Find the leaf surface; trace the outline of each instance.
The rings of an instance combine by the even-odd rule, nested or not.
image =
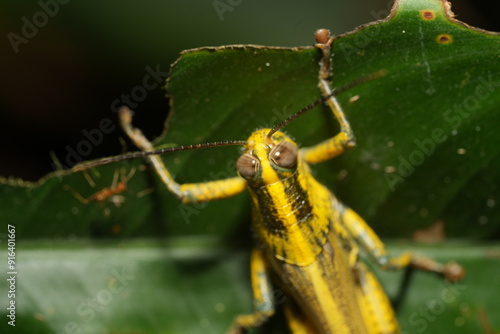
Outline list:
[[[99,167],[85,174],[59,171],[34,184],[13,180],[1,180],[0,222],[16,225],[16,238],[23,241],[19,257],[18,323],[24,333],[69,332],[80,327],[84,332],[141,333],[198,333],[200,327],[217,334],[223,332],[236,312],[249,311],[251,306],[246,260],[251,241],[249,199],[246,194],[207,204],[181,205],[139,160]],[[431,0],[399,1],[390,17],[336,38],[333,47],[333,87],[340,87],[365,75],[385,69],[388,75],[354,88],[339,97],[357,137],[358,147],[330,162],[313,167],[313,173],[343,201],[360,213],[381,236],[405,237],[438,221],[444,222],[446,234],[453,237],[490,237],[499,234],[499,157],[498,134],[500,95],[500,36],[472,28],[450,18],[444,2]],[[244,45],[187,50],[173,66],[167,87],[172,107],[164,136],[155,142],[157,146],[190,144],[220,140],[245,139],[254,129],[273,126],[320,96],[316,83],[320,52],[312,47],[290,49]],[[478,332],[485,322],[480,314],[496,308],[486,277],[500,276],[490,260],[499,256],[496,247],[458,246],[448,253],[439,248],[428,250],[434,255],[463,262],[470,273],[465,290],[444,305],[443,311],[425,323],[430,333],[453,328],[455,333]],[[174,153],[163,158],[178,182],[199,182],[235,176],[236,147]],[[399,316],[403,329],[411,331],[424,326],[417,312],[433,300],[439,301],[446,286],[434,278],[425,275],[416,279]],[[308,146],[336,134],[339,128],[328,109],[317,107],[284,129],[302,146]],[[134,172],[119,200],[96,203],[91,196],[113,185],[113,179]],[[383,275],[384,284],[392,296],[399,277]],[[188,242],[174,243],[177,236],[196,236]],[[124,267],[134,278],[123,283],[123,274]],[[203,244],[206,234],[216,238],[214,243]],[[96,238],[113,239],[105,247]],[[91,298],[101,298],[96,310]],[[241,251],[226,250],[233,244]],[[77,200],[75,192],[88,201]],[[143,237],[160,237],[142,242]],[[283,328],[279,318],[274,325]]]

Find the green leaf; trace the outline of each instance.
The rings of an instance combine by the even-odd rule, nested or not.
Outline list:
[[[16,238],[23,241],[19,246],[18,323],[23,333],[72,332],[74,323],[85,332],[198,333],[201,328],[221,334],[236,313],[250,310],[251,304],[246,262],[250,241],[248,196],[244,194],[209,204],[181,205],[139,160],[95,168],[87,174],[58,171],[33,184],[17,180],[0,181],[0,222],[16,225]],[[450,18],[444,2],[432,0],[398,2],[390,18],[360,28],[335,39],[333,86],[338,87],[385,68],[387,76],[356,87],[339,97],[357,137],[358,147],[333,161],[313,167],[314,175],[361,215],[383,236],[407,236],[439,220],[444,222],[447,235],[455,237],[489,237],[499,233],[499,160],[498,131],[500,98],[500,40],[498,35],[472,28]],[[173,66],[167,87],[172,107],[165,135],[156,142],[157,146],[189,144],[225,139],[245,139],[254,129],[274,125],[319,97],[317,75],[320,53],[313,46],[293,49],[253,46],[231,46],[186,51]],[[465,292],[443,308],[436,320],[426,322],[430,333],[454,329],[455,333],[478,332],[484,322],[477,312],[499,308],[489,289],[499,275],[488,254],[498,257],[497,247],[458,246],[444,256],[440,247],[429,252],[464,263],[469,273]],[[201,182],[235,175],[236,148],[221,148],[184,152],[163,157],[178,182]],[[285,128],[303,147],[336,134],[338,127],[329,110],[316,108]],[[430,300],[439,299],[445,286],[433,277],[423,276],[414,281],[399,319],[407,331],[423,328],[410,320]],[[86,198],[112,185],[114,176],[133,172],[120,204],[78,201],[74,192]],[[190,241],[196,246],[159,241],[139,241],[143,237],[172,237],[200,235]],[[121,292],[114,293],[119,281],[115,273],[129,267],[134,278]],[[99,295],[106,306],[92,318],[85,302]],[[392,290],[399,278],[383,274],[384,284]],[[199,244],[205,235],[217,236],[215,243]],[[105,247],[95,238],[116,238]],[[225,248],[238,243],[241,253]],[[11,330],[4,320],[1,329]],[[274,325],[283,328],[281,318]],[[0,260],[6,264],[5,251]]]
[[[496,165],[498,157],[495,126],[500,119],[495,107],[500,104],[500,63],[498,59],[500,44],[498,36],[469,28],[448,18],[441,2],[426,1],[422,2],[402,2],[399,9],[388,22],[369,25],[335,40],[333,85],[339,87],[365,75],[386,69],[389,75],[353,89],[340,97],[358,139],[358,147],[331,162],[313,168],[319,179],[336,191],[340,198],[358,211],[383,235],[409,235],[413,231],[441,219],[445,221],[447,232],[453,236],[486,236],[498,230],[499,209],[495,202],[498,197]],[[275,124],[291,111],[295,111],[315,100],[320,95],[316,86],[319,51],[312,48],[287,50],[253,47],[228,47],[216,49],[203,49],[186,52],[174,66],[168,87],[173,109],[166,137],[157,143],[183,144],[226,139],[245,139],[255,128]],[[227,161],[237,154],[233,148],[179,154],[174,157],[165,157],[180,182],[196,182],[232,174],[234,166]],[[311,145],[334,134],[337,130],[335,122],[329,113],[318,108],[284,129],[304,145]],[[224,210],[228,221],[236,221],[240,216],[240,203],[232,199],[209,205],[215,213]],[[191,218],[203,226],[210,226],[212,212]],[[450,43],[438,42],[440,36],[449,36]],[[432,13],[433,19],[423,19],[424,11]],[[350,104],[349,97],[360,96],[358,101]]]
[[[16,283],[16,333],[150,333],[215,334],[224,333],[236,314],[251,311],[251,294],[249,290],[248,254],[246,250],[235,251],[222,246],[216,239],[196,238],[173,239],[167,242],[159,240],[137,240],[118,243],[83,241],[18,242],[19,268]],[[398,313],[402,329],[409,333],[429,332],[479,333],[484,325],[481,312],[485,312],[494,328],[500,328],[500,322],[493,310],[498,309],[498,297],[488,288],[499,284],[498,258],[500,251],[498,246],[481,246],[462,243],[436,247],[390,243],[390,250],[399,253],[409,248],[442,261],[453,259],[463,264],[469,273],[463,282],[450,284],[425,273],[415,273]],[[403,273],[379,273],[390,296],[397,295]],[[266,333],[285,333],[282,316],[278,316],[260,332]],[[3,314],[0,329],[1,333],[13,333]],[[2,310],[8,306],[4,297],[1,303]]]
[[[498,232],[500,210],[498,204],[498,174],[494,168],[499,157],[496,142],[497,107],[500,103],[500,64],[498,57],[500,46],[498,35],[471,28],[449,18],[441,1],[402,1],[389,19],[362,27],[335,40],[333,48],[334,86],[339,87],[365,75],[385,68],[387,76],[356,87],[339,97],[357,135],[358,147],[334,160],[314,167],[315,175],[336,192],[339,198],[359,212],[383,236],[409,236],[414,231],[440,220],[444,221],[449,236],[485,237]],[[79,236],[109,236],[120,229],[122,236],[213,234],[231,236],[237,226],[248,226],[248,196],[242,195],[215,203],[182,206],[155,177],[138,170],[140,162],[101,167],[91,173],[96,185],[93,189],[82,175],[59,171],[34,185],[5,181],[0,191],[5,199],[0,205],[6,221],[16,221],[20,232],[26,237]],[[316,84],[320,52],[312,47],[291,49],[253,46],[230,46],[186,51],[173,66],[167,88],[171,98],[172,110],[165,136],[157,141],[158,145],[177,145],[229,139],[244,139],[256,128],[273,125],[320,96]],[[179,182],[195,182],[235,176],[236,148],[221,148],[173,154],[163,157]],[[302,146],[311,145],[336,133],[337,124],[328,110],[317,108],[285,128]],[[136,171],[123,195],[126,204],[119,208],[108,203],[104,209],[95,203],[82,204],[67,190],[68,186],[87,198],[101,189],[111,186],[115,171],[123,167],[127,173],[135,167]],[[140,198],[136,197],[152,187],[155,193]],[[17,217],[16,207],[24,207],[23,216]],[[440,36],[448,36],[448,43],[439,42]],[[348,100],[353,97],[360,97],[355,103]],[[104,210],[110,210],[110,216],[103,215]]]

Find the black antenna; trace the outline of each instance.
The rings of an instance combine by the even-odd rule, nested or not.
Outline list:
[[[221,141],[172,147],[148,151],[134,152],[117,156],[108,157],[92,161],[84,162],[77,165],[72,168],[72,171],[76,172],[111,163],[116,162],[155,155],[174,152],[222,146],[242,146],[247,144],[247,141],[237,140],[230,141]],[[309,110],[326,101],[331,97],[336,96],[360,84],[385,75],[387,71],[383,70],[379,71],[361,78],[342,87],[334,90],[331,94],[324,96],[298,111],[270,130],[267,136],[269,138],[276,132]]]
[[[329,94],[320,98],[307,106],[301,109],[277,125],[272,128],[267,135],[267,138],[271,138],[273,134],[288,124],[308,111],[312,109],[322,103],[326,102],[330,98],[338,95],[356,86],[366,82],[386,75],[386,70],[379,70],[379,71],[365,76],[347,84],[337,89],[335,89]]]
[[[231,141],[224,141],[212,142],[197,144],[174,147],[159,149],[151,151],[134,152],[117,156],[108,157],[88,162],[84,162],[73,167],[72,171],[76,172],[81,171],[109,163],[132,159],[139,158],[166,153],[205,148],[224,146],[234,146],[236,145],[241,146],[246,144],[246,141],[236,140]]]

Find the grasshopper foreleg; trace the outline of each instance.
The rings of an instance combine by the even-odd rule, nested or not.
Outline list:
[[[330,96],[326,101],[340,125],[340,132],[333,137],[311,147],[302,149],[306,162],[311,163],[319,163],[330,159],[341,154],[348,149],[355,146],[355,137],[351,127],[345,115],[341,106],[336,97],[331,95],[332,91],[329,79],[331,75],[331,46],[334,39],[329,37],[328,31],[321,29],[316,32],[316,36],[317,42],[316,47],[322,51],[323,56],[320,62],[319,81],[318,85],[321,91],[323,96]]]
[[[202,202],[216,200],[233,196],[245,190],[246,186],[245,180],[240,177],[236,177],[225,179],[199,183],[192,183],[180,184],[175,181],[159,155],[153,155],[147,158],[153,166],[155,171],[166,186],[168,190],[175,195],[185,203]],[[140,130],[132,126],[132,112],[126,107],[122,107],[119,111],[120,123],[123,130],[135,145],[142,151],[150,151],[154,150],[152,143],[146,138]]]

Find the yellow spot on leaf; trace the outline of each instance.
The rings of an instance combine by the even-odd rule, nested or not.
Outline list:
[[[430,21],[431,20],[435,19],[436,16],[434,11],[433,10],[425,9],[420,11],[420,16],[421,14],[422,19]]]
[[[452,43],[453,39],[453,37],[451,35],[447,34],[440,34],[436,37],[436,41],[441,44],[448,44]]]

